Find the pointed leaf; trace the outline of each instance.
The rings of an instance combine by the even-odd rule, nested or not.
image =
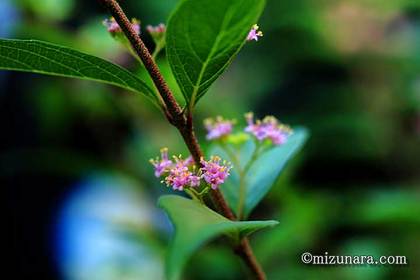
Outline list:
[[[159,198],[159,206],[165,210],[175,227],[175,235],[168,253],[166,268],[167,268],[167,278],[171,280],[180,278],[182,270],[188,259],[202,244],[219,235],[224,234],[236,240],[257,230],[275,225],[279,222],[273,221],[249,221],[243,222],[231,221],[203,205],[195,201],[175,195],[166,195]]]
[[[285,144],[272,148],[264,153],[250,166],[249,170],[245,176],[244,184],[245,188],[243,211],[243,215],[246,217],[264,197],[273,185],[288,161],[298,152],[305,142],[308,136],[307,130],[303,128],[297,128]],[[240,193],[239,189],[240,183],[238,169],[237,167],[231,170],[231,175],[221,188],[222,191],[228,203],[237,215],[240,201]],[[255,147],[255,145],[252,138],[242,145],[239,156],[242,166],[245,166],[250,159]],[[209,155],[218,155],[224,159],[234,162],[221,146],[215,144],[210,151]]]
[[[18,40],[0,39],[0,69],[29,72],[90,80],[110,84],[132,91],[142,93],[156,103],[156,99],[152,90],[142,81],[130,72],[123,68],[100,58],[90,55],[65,47],[60,46],[45,42],[34,40]]]
[[[210,86],[223,72],[243,45],[252,25],[256,23],[265,5],[265,0],[183,0],[169,20],[167,34],[167,52],[170,65],[187,103],[195,103],[203,96]]]

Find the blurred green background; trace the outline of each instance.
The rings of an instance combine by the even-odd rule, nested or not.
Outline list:
[[[252,215],[252,219],[276,219],[281,223],[275,228],[257,234],[250,240],[270,279],[420,279],[420,2],[413,0],[322,0],[269,0],[259,24],[265,35],[258,43],[248,43],[229,69],[197,106],[195,125],[202,144],[206,146],[202,122],[205,117],[220,115],[242,121],[244,112],[253,111],[260,117],[271,114],[292,125],[305,125],[312,134],[305,147],[289,165],[267,197]],[[142,96],[95,83],[29,74],[0,71],[0,184],[5,190],[11,250],[8,256],[15,279],[162,279],[165,250],[171,235],[171,225],[156,204],[157,196],[169,192],[153,175],[149,159],[157,154],[160,147],[167,146],[175,154],[187,152],[175,129],[166,123],[164,117]],[[65,0],[1,0],[0,5],[0,37],[38,39],[69,46],[110,60],[148,77],[131,57],[109,35],[100,22],[109,15],[97,1]],[[189,263],[184,279],[244,279],[247,273],[222,240],[216,240],[200,250]],[[409,266],[356,267],[303,265],[299,258],[303,252],[336,255],[406,255]],[[120,1],[130,17],[140,18],[143,26],[165,22],[177,1],[173,0]],[[178,91],[163,53],[157,60],[172,89]],[[154,48],[149,34],[142,33],[146,44]]]

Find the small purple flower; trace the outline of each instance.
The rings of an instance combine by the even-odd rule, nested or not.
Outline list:
[[[262,37],[263,35],[262,31],[258,31],[259,27],[257,24],[254,24],[249,32],[246,40],[248,41],[252,41],[253,40],[258,41],[259,38],[257,37]]]
[[[191,187],[197,187],[199,186],[201,181],[201,177],[199,176],[191,175],[189,179],[190,181],[189,183]]]
[[[284,144],[287,140],[289,135],[292,134],[292,130],[287,126],[283,124],[279,123],[279,122],[275,117],[271,116],[267,116],[262,120],[257,120],[254,124],[254,118],[253,113],[249,113],[245,115],[248,126],[244,130],[254,135],[259,141],[263,141],[265,139],[270,139],[274,145],[279,145]]]
[[[103,22],[104,26],[106,26],[109,33],[110,32],[113,36],[115,35],[122,32],[122,30],[116,21],[112,16],[111,18],[107,19],[106,18]],[[132,19],[131,23],[133,28],[137,34],[140,34],[140,22],[136,19]]]
[[[106,19],[103,21],[103,25],[106,27],[107,27],[108,32],[113,33],[117,32],[121,32],[120,26],[118,24],[113,17],[112,18]]]
[[[166,32],[166,28],[165,24],[161,23],[160,24],[156,26],[148,25],[146,28],[147,31],[153,36],[162,34]]]
[[[219,185],[223,184],[226,178],[230,175],[229,172],[231,168],[230,164],[227,164],[225,160],[221,165],[220,161],[221,161],[220,157],[216,156],[212,156],[209,161],[205,161],[204,159],[201,159],[202,168],[201,169],[202,173],[202,177],[210,185],[212,189],[217,189]]]
[[[168,172],[170,167],[173,166],[174,163],[170,160],[168,158],[168,149],[166,148],[162,148],[161,151],[161,159],[157,158],[155,159],[151,159],[150,161],[155,168],[155,172],[154,173],[156,177],[159,177]]]
[[[234,121],[232,120],[225,120],[221,117],[219,116],[214,120],[209,118],[204,121],[205,128],[206,128],[208,133],[206,137],[208,141],[209,140],[217,139],[227,135],[231,133],[233,128]]]
[[[196,187],[200,185],[200,177],[195,175],[189,170],[188,165],[185,164],[185,161],[179,158],[176,158],[176,165],[169,170],[169,175],[165,179],[165,183],[170,186],[175,190],[183,191],[187,187]]]
[[[136,33],[140,35],[141,31],[140,25],[140,21],[134,18],[131,21],[132,27]]]
[[[186,166],[193,166],[195,163],[193,158],[191,157],[193,156],[189,156],[189,157],[184,160],[183,159],[183,164]]]

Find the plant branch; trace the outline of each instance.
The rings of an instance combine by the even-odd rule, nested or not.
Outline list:
[[[154,61],[150,53],[137,33],[133,28],[129,20],[116,0],[99,0],[104,4],[115,19],[131,44],[134,50],[143,63],[146,69],[149,73],[166,106],[168,113],[167,115],[172,119],[167,119],[173,124],[175,122],[180,123],[184,122],[184,117],[181,109],[170,90],[167,84]]]
[[[165,114],[169,122],[177,128],[182,136],[195,162],[199,165],[203,154],[194,132],[192,114],[192,110],[187,110],[185,115],[168,86],[150,53],[139,36],[132,27],[130,22],[116,0],[99,0],[104,4],[115,19],[128,39],[136,53],[140,58],[153,81],[164,103]],[[248,239],[244,238],[234,249],[235,253],[243,259],[245,263],[250,269],[258,280],[262,280],[266,279],[263,271],[252,252]],[[230,220],[235,220],[235,216],[224,199],[223,196],[219,190],[212,190],[210,193],[213,201],[215,202],[217,210]]]

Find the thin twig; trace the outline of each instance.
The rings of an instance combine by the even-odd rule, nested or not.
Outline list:
[[[99,0],[104,4],[115,19],[128,39],[136,53],[140,58],[153,81],[164,103],[165,114],[170,123],[174,125],[180,132],[195,162],[199,165],[203,154],[194,132],[192,114],[191,110],[187,110],[185,115],[168,86],[150,53],[139,36],[132,27],[130,22],[116,0]],[[266,279],[264,272],[254,256],[252,249],[247,238],[244,238],[234,249],[235,253],[243,259],[245,263],[250,269],[258,280],[262,280]],[[230,220],[235,220],[235,216],[224,199],[223,196],[219,190],[212,190],[210,194],[216,205],[217,210]]]
[[[150,53],[137,33],[133,28],[129,20],[119,5],[115,0],[100,0],[107,8],[121,28],[127,38],[131,44],[134,50],[141,60],[149,73],[167,108],[169,114],[166,115],[171,116],[170,123],[175,124],[172,122],[182,123],[184,119],[181,108],[176,101],[167,84],[154,61]]]

